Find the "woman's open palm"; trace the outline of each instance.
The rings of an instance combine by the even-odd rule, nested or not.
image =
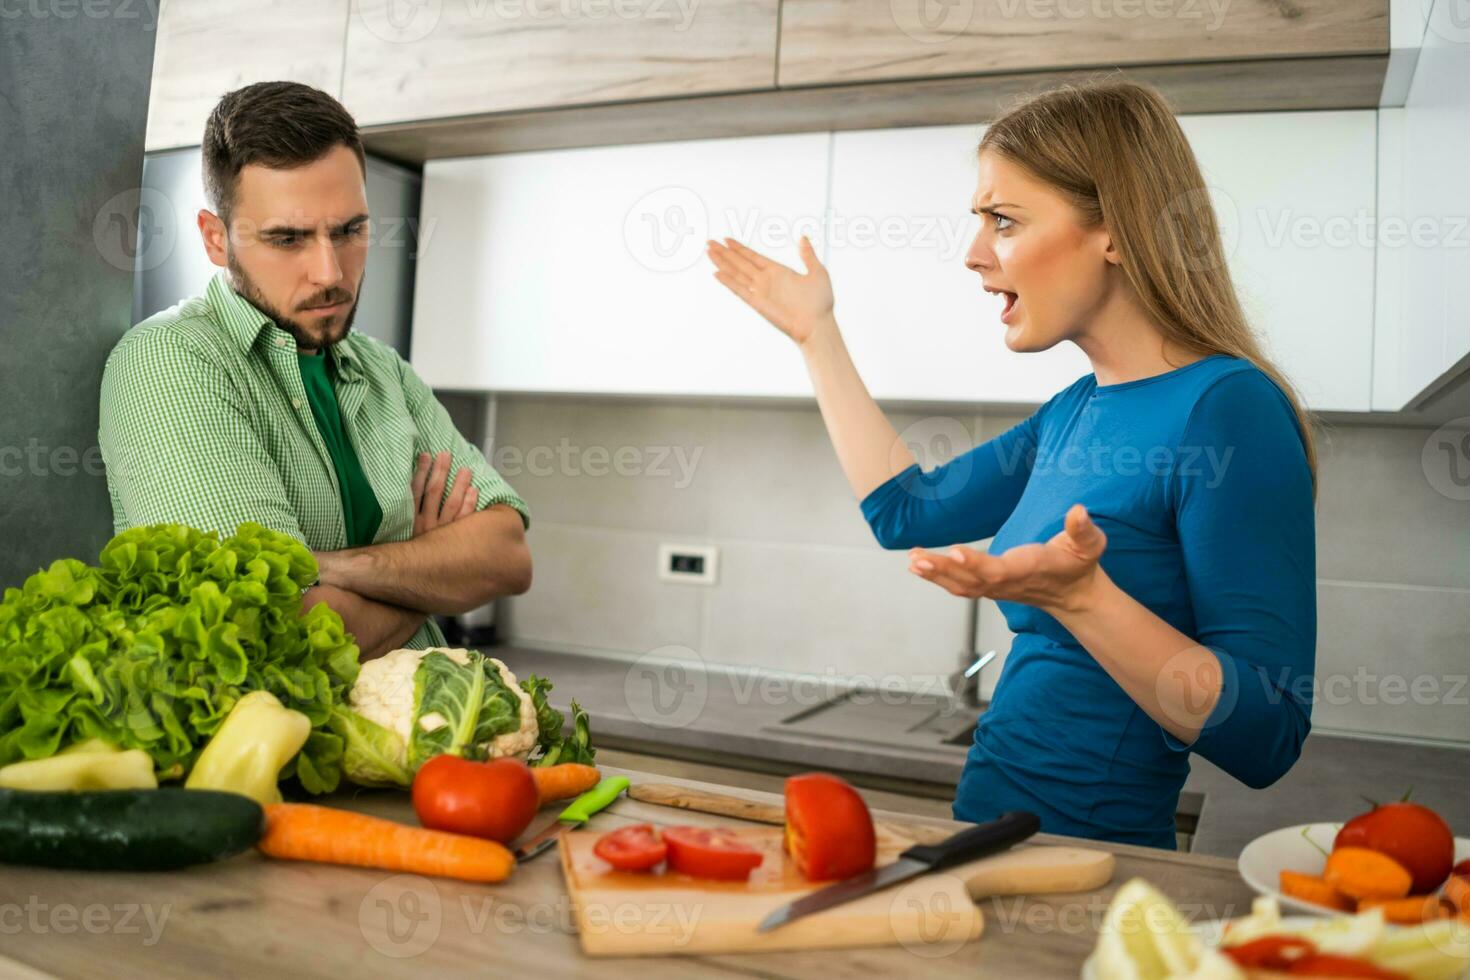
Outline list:
[[[807,272],[800,273],[764,256],[732,238],[726,238],[722,244],[709,240],[707,251],[716,268],[715,278],[799,345],[805,343],[817,323],[832,312],[834,301],[830,278],[824,266],[820,263],[808,238],[803,235],[799,251]]]

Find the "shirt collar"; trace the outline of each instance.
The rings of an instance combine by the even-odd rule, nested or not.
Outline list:
[[[207,288],[207,297],[214,310],[218,313],[226,332],[239,346],[242,351],[248,354],[266,330],[278,330],[273,320],[239,294],[230,283],[226,270],[219,270],[211,280]],[[353,345],[354,337],[350,332],[348,338],[327,348],[334,370],[343,381],[355,381],[362,377],[361,366]]]

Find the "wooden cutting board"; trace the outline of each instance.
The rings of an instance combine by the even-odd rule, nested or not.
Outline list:
[[[805,880],[782,850],[779,827],[731,827],[747,845],[761,849],[766,858],[746,882],[715,882],[668,871],[645,874],[616,871],[591,852],[599,831],[573,831],[561,837],[560,854],[584,953],[596,956],[664,955],[901,945],[931,954],[980,937],[984,918],[973,899],[989,895],[1090,891],[1106,883],[1112,876],[1114,857],[1106,851],[1069,847],[1024,847],[918,878],[761,934],[755,928],[770,911],[820,886]],[[915,842],[881,825],[878,829],[878,864],[887,864]]]

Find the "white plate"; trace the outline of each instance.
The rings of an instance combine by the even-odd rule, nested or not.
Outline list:
[[[1325,868],[1326,858],[1324,852],[1330,852],[1335,837],[1342,823],[1315,823],[1283,828],[1258,837],[1245,847],[1238,860],[1238,870],[1244,880],[1259,894],[1277,897],[1284,911],[1288,909],[1314,915],[1340,914],[1330,909],[1283,895],[1279,890],[1279,872],[1287,869],[1320,876]],[[1470,839],[1456,837],[1455,842],[1455,864],[1470,857]]]

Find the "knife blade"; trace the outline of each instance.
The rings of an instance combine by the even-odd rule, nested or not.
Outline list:
[[[534,837],[515,850],[514,855],[518,863],[529,861],[554,845],[565,832],[589,821],[591,816],[608,806],[625,790],[631,785],[628,777],[616,776],[602,779],[595,787],[578,797],[559,814],[557,818]]]
[[[913,846],[906,850],[892,863],[835,883],[797,899],[771,912],[759,925],[757,931],[764,933],[808,915],[838,906],[920,875],[1002,851],[1034,835],[1040,828],[1039,816],[1025,811],[1014,811],[1003,814],[995,820],[969,827],[935,844]]]

